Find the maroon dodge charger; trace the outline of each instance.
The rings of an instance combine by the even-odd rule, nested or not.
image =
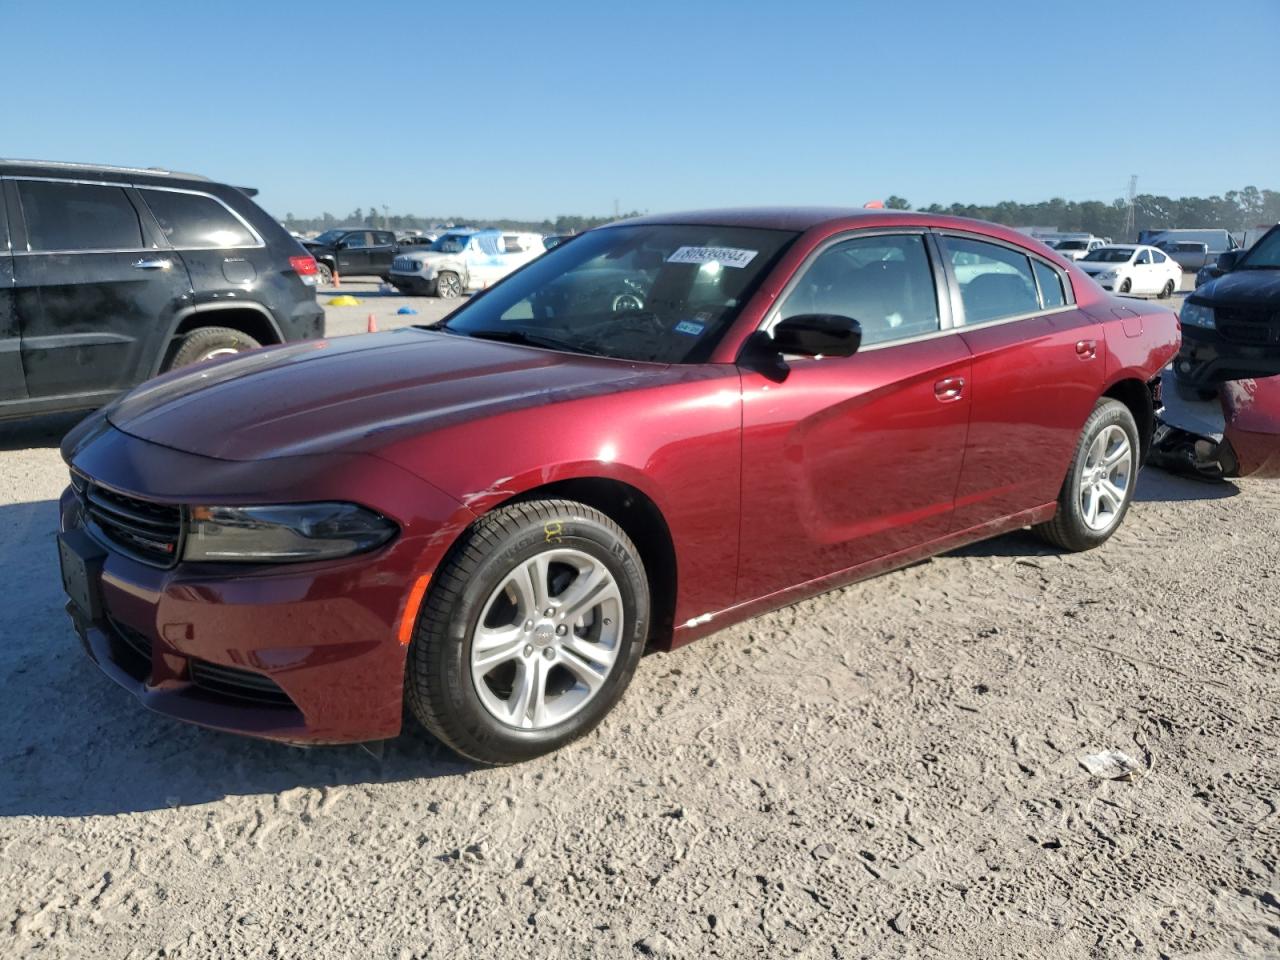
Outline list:
[[[594,727],[621,697],[647,643],[671,648],[770,608],[1027,525],[1065,551],[1103,544],[1124,518],[1153,429],[1154,379],[1179,346],[1178,322],[1167,308],[1109,296],[1073,265],[1027,236],[991,224],[907,212],[786,209],[704,212],[629,220],[571,238],[431,326],[266,349],[153,380],[79,425],[62,444],[72,480],[62,499],[59,549],[70,614],[91,658],[151,710],[211,727],[295,743],[365,741],[396,736],[408,711],[456,752],[491,764],[522,760],[557,748]]]

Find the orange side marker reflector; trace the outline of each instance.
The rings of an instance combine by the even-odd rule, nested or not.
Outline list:
[[[431,578],[431,574],[427,573],[419,577],[414,583],[410,591],[404,613],[398,629],[398,640],[400,645],[407,646],[411,641],[419,610]]]

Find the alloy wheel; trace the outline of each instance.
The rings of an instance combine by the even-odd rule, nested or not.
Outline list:
[[[459,278],[455,275],[451,273],[443,273],[437,279],[437,293],[440,298],[449,299],[457,298],[461,292],[461,284]]]
[[[1114,424],[1102,429],[1090,445],[1081,468],[1079,488],[1081,513],[1087,526],[1095,532],[1106,532],[1117,522],[1127,497],[1132,480],[1134,459],[1132,445],[1125,430]]]
[[[582,551],[562,548],[541,551],[510,570],[487,599],[471,638],[470,663],[473,685],[485,709],[503,724],[524,729],[541,730],[557,725],[577,713],[601,691],[617,660],[624,632],[622,595],[613,574],[600,560]]]

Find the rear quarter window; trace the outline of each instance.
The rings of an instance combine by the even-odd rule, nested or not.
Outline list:
[[[144,188],[140,191],[170,245],[176,248],[216,248],[254,246],[258,241],[238,218],[214,198],[202,195]]]

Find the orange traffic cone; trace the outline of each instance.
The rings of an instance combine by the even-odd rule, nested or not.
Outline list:
[[[332,278],[332,286],[335,288],[340,288],[340,277],[336,269],[334,269],[331,274]]]
[[[375,316],[372,312],[368,315],[367,326],[367,333],[373,333],[378,332]]]

